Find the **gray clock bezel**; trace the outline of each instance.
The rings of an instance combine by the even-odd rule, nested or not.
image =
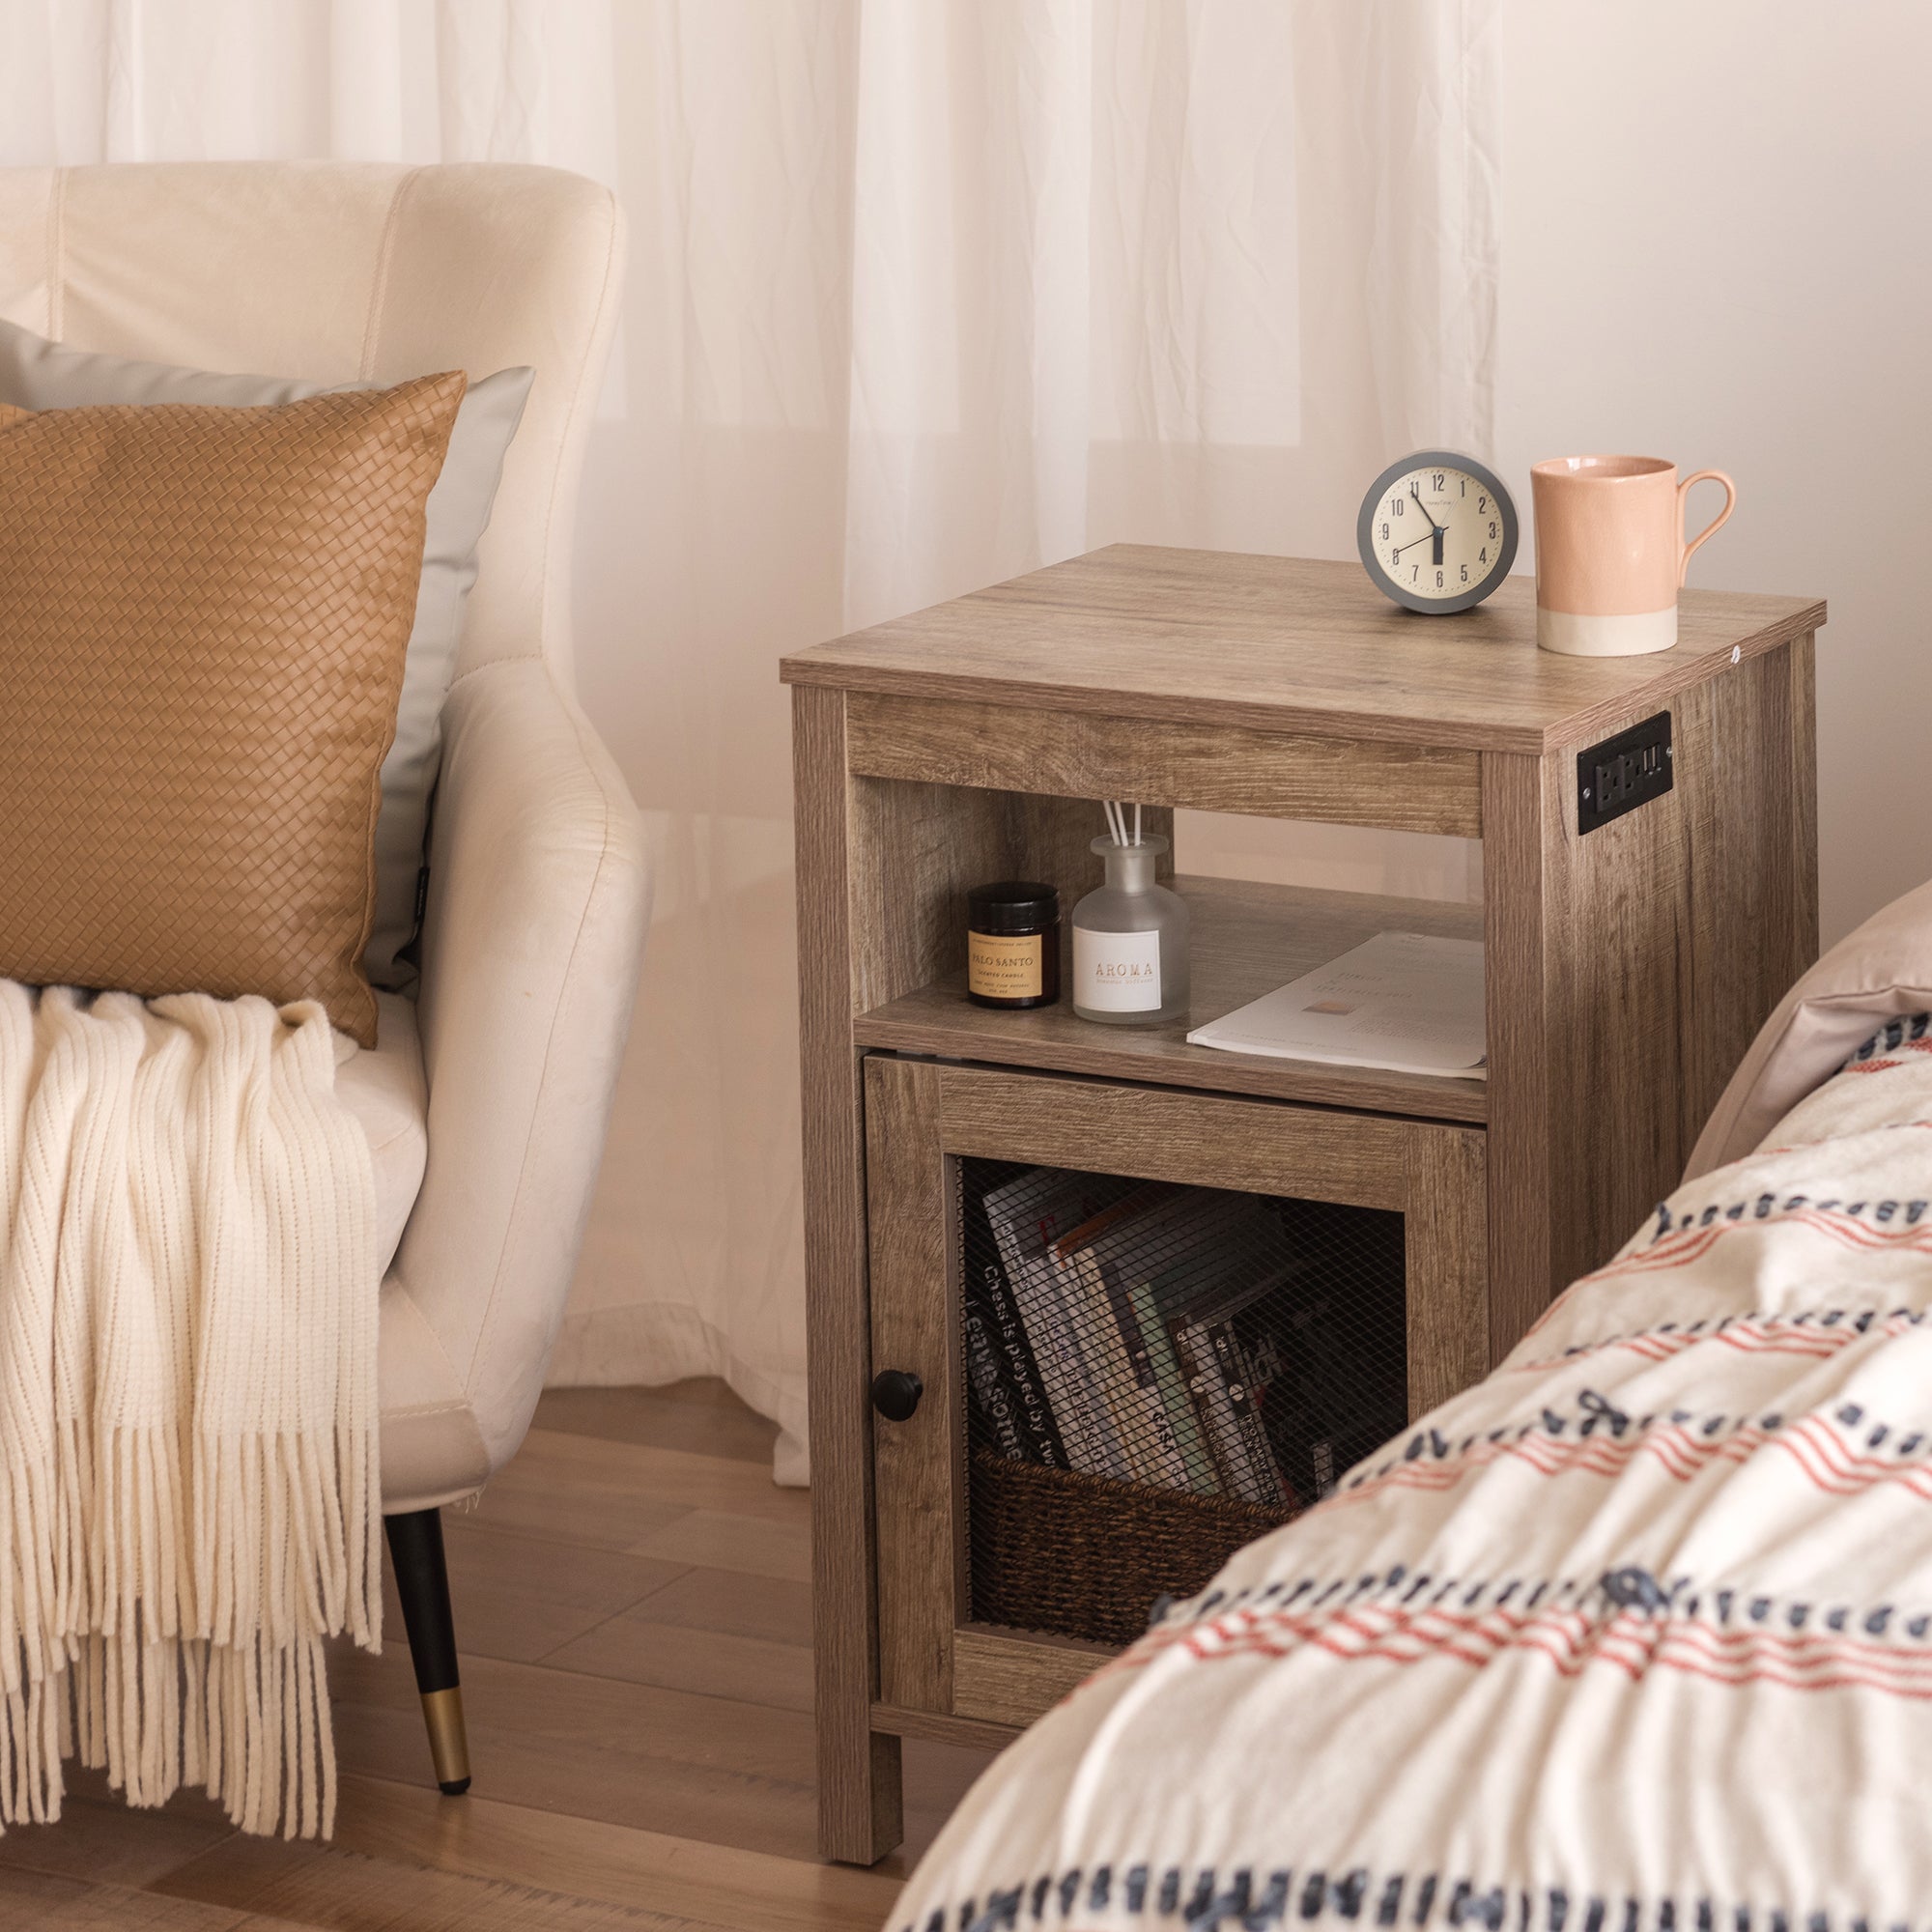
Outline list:
[[[1422,615],[1449,615],[1469,610],[1492,594],[1510,573],[1518,549],[1519,522],[1513,497],[1495,473],[1476,459],[1451,450],[1425,450],[1411,453],[1395,461],[1379,474],[1364,496],[1357,519],[1358,554],[1373,583],[1395,604]],[[1452,468],[1463,471],[1486,485],[1500,506],[1503,534],[1498,559],[1490,574],[1469,589],[1449,598],[1424,598],[1404,590],[1381,569],[1371,538],[1375,507],[1391,483],[1415,469],[1428,467]]]

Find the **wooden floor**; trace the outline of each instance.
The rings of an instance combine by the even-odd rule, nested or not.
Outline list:
[[[449,1513],[445,1522],[475,1783],[465,1799],[441,1799],[433,1782],[399,1615],[390,1597],[384,1655],[338,1654],[331,1671],[343,1784],[335,1841],[327,1848],[242,1838],[206,1801],[185,1796],[159,1813],[130,1813],[85,1773],[58,1826],[12,1829],[0,1841],[0,1924],[70,1932],[120,1926],[198,1932],[313,1927],[342,1932],[596,1932],[686,1926],[746,1932],[880,1926],[914,1858],[986,1760],[976,1752],[906,1742],[908,1846],[872,1871],[820,1865],[814,1858],[807,1495],[771,1484],[772,1430],[715,1382],[655,1390],[572,1390],[548,1393],[526,1447],[471,1514]]]

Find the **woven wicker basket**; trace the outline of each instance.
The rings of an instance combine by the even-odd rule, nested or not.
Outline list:
[[[1272,1512],[1236,1500],[1163,1490],[1009,1460],[980,1445],[973,1451],[969,1500],[971,1603],[975,1621],[1124,1645],[1144,1634],[1153,1603],[1162,1595],[1187,1596],[1201,1590],[1233,1551],[1287,1520],[1291,1512]]]

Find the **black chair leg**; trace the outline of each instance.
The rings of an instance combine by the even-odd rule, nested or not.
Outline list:
[[[435,1774],[442,1793],[456,1797],[469,1790],[470,1775],[440,1510],[428,1509],[385,1518],[386,1535],[430,1743]]]

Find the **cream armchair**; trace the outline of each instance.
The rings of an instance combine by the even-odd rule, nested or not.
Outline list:
[[[650,893],[639,820],[620,777],[571,696],[568,622],[572,520],[585,439],[615,320],[622,227],[611,196],[586,180],[532,167],[234,163],[0,171],[0,316],[77,347],[206,369],[379,383],[458,366],[477,376],[523,363],[538,371],[483,543],[454,682],[442,714],[445,747],[430,843],[429,887],[416,998],[384,995],[379,1047],[344,1066],[339,1086],[369,1132],[391,1259],[382,1292],[383,1494],[395,1568],[440,1783],[460,1792],[469,1780],[439,1506],[477,1492],[524,1439],[575,1264],[636,984]]]

